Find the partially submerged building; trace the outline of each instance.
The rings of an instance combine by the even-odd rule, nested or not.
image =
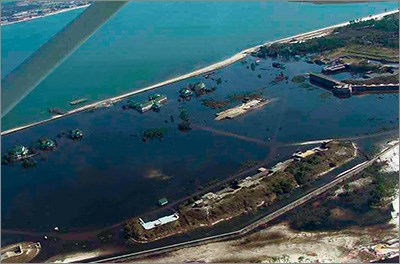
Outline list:
[[[183,88],[179,91],[180,97],[187,98],[193,95],[193,92],[189,89],[186,87]]]
[[[12,151],[11,149],[10,155],[11,159],[15,160],[19,160],[28,156],[30,152],[28,148],[22,145],[16,145]]]
[[[148,99],[150,99],[146,102],[142,103],[133,102],[131,101],[128,101],[128,107],[135,109],[142,113],[152,110],[159,111],[161,107],[161,105],[166,103],[167,102],[167,98],[165,95],[157,94],[152,94],[154,95],[149,95]]]
[[[42,138],[44,139],[40,139],[38,140],[39,146],[39,148],[42,150],[51,150],[55,149],[56,145],[55,141],[52,140],[47,138]]]
[[[325,66],[322,70],[322,72],[329,74],[330,74],[342,71],[347,69],[349,65],[344,63],[337,63],[339,64],[328,65],[330,66]]]
[[[163,206],[167,204],[168,204],[168,202],[167,198],[162,198],[158,200],[158,204],[161,206]]]
[[[79,129],[73,129],[75,130],[70,130],[68,134],[68,136],[72,139],[81,139],[83,136],[83,132]]]

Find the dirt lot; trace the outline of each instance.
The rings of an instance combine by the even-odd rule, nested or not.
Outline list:
[[[264,262],[268,263],[291,262],[334,262],[338,263],[343,262],[357,263],[361,260],[361,256],[352,254],[351,250],[355,248],[359,245],[364,245],[374,241],[398,236],[395,228],[384,230],[379,226],[362,229],[353,228],[337,232],[299,232],[290,229],[286,223],[281,223],[277,225],[236,241],[219,242],[180,250],[160,256],[137,260],[139,262],[156,262],[160,263],[175,262],[218,262],[222,263],[247,262]]]

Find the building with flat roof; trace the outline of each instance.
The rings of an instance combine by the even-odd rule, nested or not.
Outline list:
[[[168,204],[168,202],[167,198],[162,198],[158,200],[158,204],[161,206]]]
[[[175,214],[165,216],[157,219],[153,221],[145,222],[144,222],[142,218],[139,218],[139,221],[141,225],[145,230],[149,230],[154,228],[168,223],[173,222],[179,219],[179,217],[178,213],[173,213]]]

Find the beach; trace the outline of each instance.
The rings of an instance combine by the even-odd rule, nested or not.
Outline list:
[[[276,43],[285,43],[291,41],[292,39],[303,40],[322,36],[330,33],[333,29],[345,26],[349,24],[349,22],[344,22],[342,23],[319,29],[273,41],[269,42],[246,49],[224,60],[197,70],[191,72],[183,75],[160,82],[155,84],[113,97],[82,106],[69,111],[62,115],[56,115],[50,118],[37,122],[21,126],[0,132],[2,136],[6,135],[32,127],[39,125],[58,119],[77,113],[106,105],[109,105],[127,98],[131,96],[159,88],[166,85],[170,84],[200,75],[215,71],[225,67],[245,58],[253,52],[258,50],[260,46],[269,45]],[[380,19],[388,15],[394,14],[400,11],[397,9],[386,12],[361,18],[360,21],[365,21],[373,19]]]
[[[30,18],[17,21],[2,23],[1,26],[5,26],[19,23],[26,22],[41,18],[56,15],[61,13],[68,12],[74,10],[85,8],[91,5],[89,4],[86,5],[78,6],[70,8],[63,9],[58,11],[54,12],[39,16],[34,16]]]

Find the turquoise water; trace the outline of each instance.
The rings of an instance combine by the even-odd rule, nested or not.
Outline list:
[[[356,18],[397,8],[397,3],[376,3],[317,5],[306,3],[272,2],[252,3],[202,2],[140,3],[132,2],[122,9],[72,55],[40,84],[36,89],[17,105],[2,121],[3,130],[23,124],[43,119],[49,116],[46,110],[50,107],[70,108],[68,102],[74,99],[84,97],[94,101],[152,84],[193,70],[225,58],[247,47]],[[28,22],[2,27],[2,77],[16,66],[69,21],[83,10],[77,10]]]

